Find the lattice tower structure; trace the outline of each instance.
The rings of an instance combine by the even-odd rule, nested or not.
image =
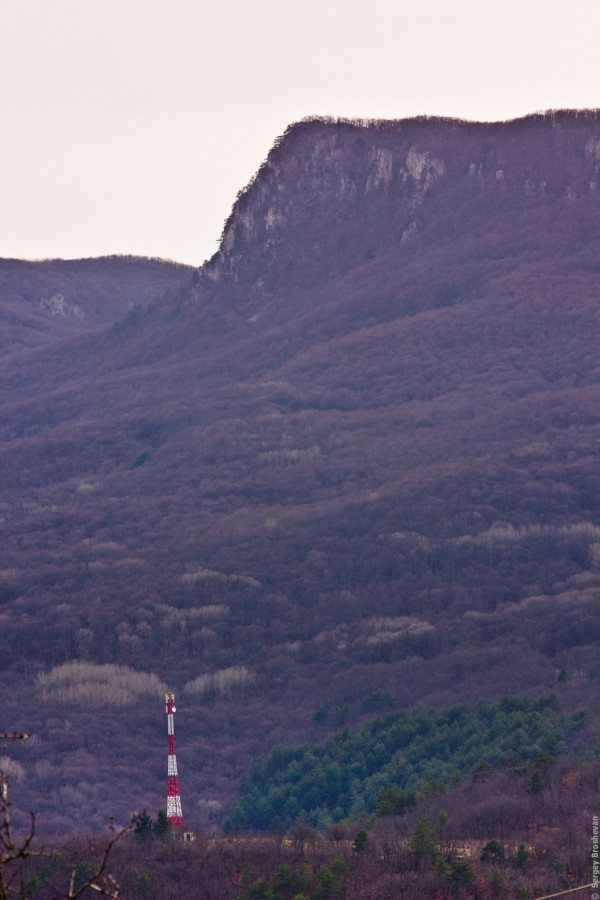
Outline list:
[[[174,715],[176,711],[174,703],[174,695],[173,691],[167,691],[165,696],[168,730],[168,779],[167,802],[167,817],[172,826],[181,827],[183,823],[179,783],[176,758],[174,728]]]

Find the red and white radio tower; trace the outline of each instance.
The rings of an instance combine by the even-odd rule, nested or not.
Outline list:
[[[174,704],[174,693],[171,691],[165,693],[166,709],[168,725],[168,782],[167,805],[167,818],[172,826],[182,827],[182,819],[182,811],[177,766],[175,748],[174,725],[174,714],[176,711]]]

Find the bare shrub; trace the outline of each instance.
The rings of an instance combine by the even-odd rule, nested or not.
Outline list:
[[[238,665],[223,669],[213,673],[204,673],[185,685],[185,691],[195,696],[201,700],[208,700],[213,702],[217,699],[227,699],[237,696],[243,701],[247,687],[255,681],[255,676],[245,665]]]
[[[188,617],[193,621],[209,622],[214,621],[214,622],[226,619],[230,613],[230,607],[225,604],[210,604],[200,607],[195,607],[187,611]]]
[[[139,698],[147,696],[161,697],[166,689],[164,683],[153,673],[138,672],[128,667],[111,664],[100,665],[79,661],[74,661],[55,667],[49,673],[40,673],[35,680],[39,696],[43,702],[52,701],[86,707],[124,707],[133,705]]]

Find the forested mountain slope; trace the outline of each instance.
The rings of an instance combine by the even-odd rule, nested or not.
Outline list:
[[[22,806],[38,808],[49,822],[95,821],[162,802],[166,753],[160,682],[167,682],[179,695],[177,729],[185,815],[220,819],[251,757],[275,744],[314,740],[373,714],[373,696],[383,690],[395,707],[556,692],[565,711],[590,710],[584,744],[598,733],[600,722],[589,698],[600,676],[598,659],[600,579],[600,368],[598,357],[600,282],[600,114],[563,112],[495,125],[436,120],[372,123],[309,121],[290,127],[234,206],[217,255],[167,296],[119,319],[23,345],[4,356],[0,410],[3,548],[0,597],[1,697],[10,726],[36,731],[38,742],[19,750]]]

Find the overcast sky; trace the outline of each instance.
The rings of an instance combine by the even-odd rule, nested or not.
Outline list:
[[[427,114],[489,120],[505,119],[548,108],[600,107],[599,0],[430,0],[426,2],[399,0],[221,0],[0,0],[0,256],[27,258],[95,256],[113,252],[161,256],[199,265],[212,254],[237,192],[250,180],[275,139],[290,123],[311,114],[395,118]]]

